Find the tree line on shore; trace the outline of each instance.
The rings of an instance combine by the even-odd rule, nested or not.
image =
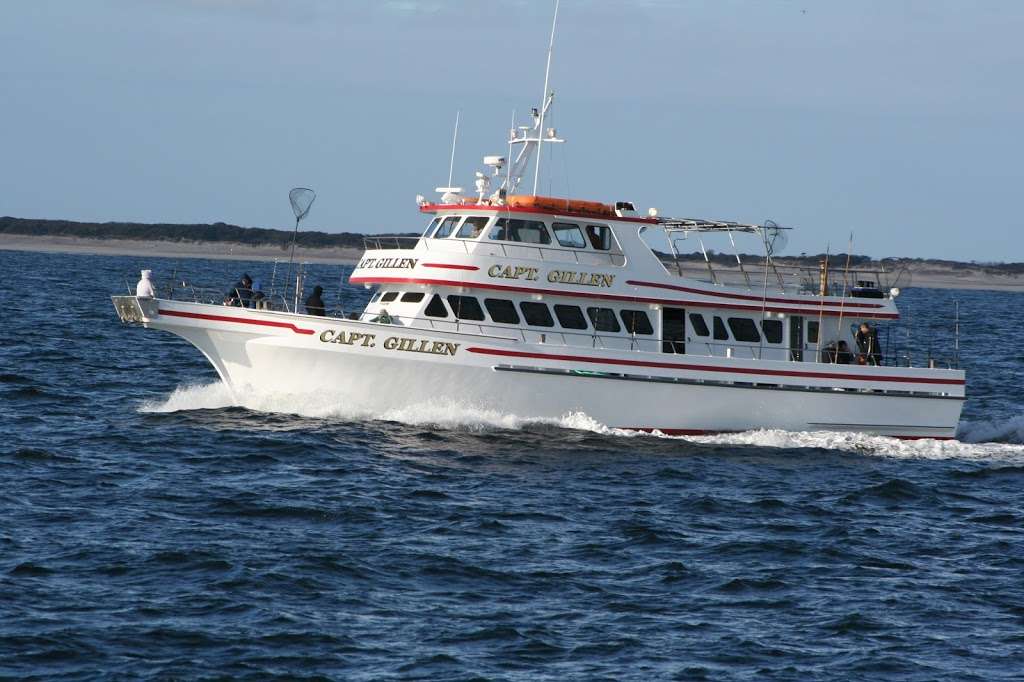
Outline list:
[[[270,246],[288,250],[292,239],[292,230],[243,227],[219,222],[208,224],[153,224],[118,222],[95,223],[58,220],[0,217],[0,234],[14,234],[34,236],[58,236],[105,240],[231,243],[257,247]],[[850,254],[849,265],[853,269],[879,263],[889,269],[904,267],[943,267],[955,270],[981,270],[989,274],[1010,275],[1024,274],[1024,263],[983,263],[933,259],[891,257],[878,260],[863,254]],[[364,234],[351,232],[335,233],[300,230],[296,243],[303,248],[337,248],[362,249]],[[777,262],[800,267],[817,267],[826,254],[802,254],[798,256],[779,256]],[[709,251],[707,256],[713,264],[726,267],[735,263],[735,254]],[[842,253],[828,255],[830,271],[846,268],[847,255]],[[703,262],[704,256],[700,251],[679,256],[686,262]],[[746,263],[756,262],[762,255],[740,254]],[[400,233],[399,236],[415,236],[416,233]]]

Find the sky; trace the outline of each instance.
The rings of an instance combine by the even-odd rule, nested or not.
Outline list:
[[[507,154],[507,129],[540,101],[553,0],[1,0],[0,10],[0,215],[74,220],[233,224],[290,229],[293,221],[286,194],[292,186],[310,186],[319,194],[304,228],[335,232],[416,232],[425,224],[414,199],[446,184],[454,114],[462,111],[454,183],[469,188],[485,154]],[[1024,170],[1024,3],[1017,0],[631,0],[562,0],[552,67],[553,124],[568,143],[550,147],[539,193],[607,201],[628,200],[666,215],[759,222],[768,219],[793,227],[787,253],[845,251],[852,231],[855,253],[984,261],[1024,261]]]

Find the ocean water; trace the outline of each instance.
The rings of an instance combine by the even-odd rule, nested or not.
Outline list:
[[[960,301],[962,355],[970,390],[958,442],[900,441],[849,434],[758,432],[699,438],[672,438],[616,432],[578,413],[539,422],[443,402],[368,416],[355,405],[278,395],[252,395],[236,406],[198,351],[169,335],[120,325],[107,298],[150,266],[161,279],[176,273],[226,289],[244,269],[269,282],[269,264],[0,252],[0,634],[0,676],[48,679],[146,678],[524,680],[566,679],[989,680],[1024,679],[1024,341],[1018,331],[1023,294],[910,289],[900,299],[916,352],[951,350],[953,301]],[[316,265],[309,281],[325,284],[329,300],[355,309],[367,296],[365,289],[339,288],[340,269]]]

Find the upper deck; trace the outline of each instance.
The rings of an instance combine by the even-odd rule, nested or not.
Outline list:
[[[863,298],[796,292],[776,284],[775,275],[761,287],[729,285],[671,273],[649,242],[650,237],[667,229],[659,219],[620,215],[615,211],[577,211],[567,201],[567,210],[561,211],[522,205],[460,204],[421,204],[420,211],[434,215],[420,237],[371,237],[366,240],[368,248],[349,279],[353,284],[392,284],[500,291],[536,296],[550,296],[768,313],[883,320],[896,320],[900,316],[892,298]]]

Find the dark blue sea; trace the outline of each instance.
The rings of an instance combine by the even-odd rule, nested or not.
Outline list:
[[[1024,339],[1019,332],[1024,293],[909,289],[899,298],[917,354],[948,355],[954,343],[953,302],[960,302],[962,363],[970,374],[960,442],[904,441],[845,434],[760,432],[701,438],[671,438],[614,432],[580,414],[543,422],[436,403],[370,418],[355,404],[261,396],[236,407],[198,351],[168,334],[121,326],[107,297],[134,283],[141,267],[226,289],[244,270],[269,282],[267,263],[0,252],[0,678],[75,679],[644,680],[1024,680]],[[356,308],[369,292],[340,286],[341,269],[315,265],[310,280],[326,287],[328,302]]]

